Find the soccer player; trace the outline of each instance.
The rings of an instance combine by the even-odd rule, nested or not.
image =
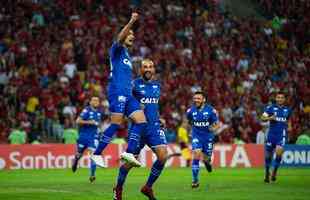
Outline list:
[[[198,91],[193,94],[193,103],[192,107],[187,110],[187,117],[192,127],[192,149],[193,153],[192,168],[192,188],[199,188],[199,177],[198,179],[199,171],[199,167],[200,169],[199,163],[202,156],[203,156],[203,161],[208,172],[212,172],[211,158],[213,149],[214,133],[219,127],[217,112],[212,106],[206,103],[206,98],[203,92]]]
[[[140,136],[146,127],[146,119],[138,101],[132,96],[132,63],[129,55],[128,50],[133,44],[135,38],[132,29],[133,24],[138,20],[138,13],[132,13],[131,19],[124,27],[118,35],[116,40],[110,49],[110,64],[111,70],[108,88],[108,95],[109,107],[111,114],[111,125],[104,131],[102,140],[100,142],[98,147],[91,157],[99,166],[105,165],[101,156],[102,152],[110,142],[114,134],[118,129],[123,120],[124,116],[125,115],[132,119],[133,123],[129,136],[127,152],[122,153],[121,159],[132,164],[137,167],[141,166],[141,163],[134,157],[133,153],[138,147]]]
[[[133,92],[134,96],[138,99],[144,108],[144,112],[146,116],[147,120],[147,127],[146,131],[142,134],[139,148],[135,151],[135,155],[138,156],[142,148],[146,145],[150,147],[157,156],[157,160],[153,164],[149,177],[145,185],[141,188],[141,192],[151,200],[156,200],[152,187],[153,185],[160,175],[164,167],[166,161],[167,155],[166,139],[163,131],[160,126],[159,109],[160,87],[160,83],[154,79],[155,71],[154,63],[148,59],[143,59],[140,72],[142,77],[134,80]],[[120,167],[118,176],[117,183],[113,190],[114,196],[114,200],[122,200],[122,189],[129,171],[132,167],[132,164],[125,163]]]
[[[77,150],[74,161],[72,167],[72,171],[74,172],[77,170],[78,162],[82,156],[85,150],[87,149],[91,152],[93,152],[96,148],[99,142],[98,141],[99,136],[98,135],[98,126],[100,123],[102,118],[102,114],[101,113],[98,109],[100,102],[100,101],[99,97],[93,96],[90,100],[89,106],[85,107],[80,114],[76,121],[79,126],[79,137],[77,141]],[[89,177],[90,182],[91,182],[95,181],[95,177],[96,165],[93,161],[91,161],[90,170],[90,179]]]
[[[292,111],[289,107],[285,106],[285,94],[281,91],[276,94],[275,102],[277,103],[267,106],[261,117],[262,121],[270,121],[269,130],[267,134],[265,145],[265,177],[264,182],[269,183],[270,181],[270,171],[269,171],[273,156],[275,150],[276,155],[275,159],[272,173],[271,177],[271,181],[276,181],[277,171],[280,165],[284,149],[283,148],[287,140],[287,134],[288,124],[290,127],[290,123],[288,123],[289,118],[291,115]]]

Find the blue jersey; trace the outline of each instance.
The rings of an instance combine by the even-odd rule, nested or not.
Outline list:
[[[162,145],[166,145],[166,138],[163,130],[161,129],[159,119],[160,118],[159,111],[160,86],[160,84],[158,81],[145,81],[141,78],[133,80],[133,95],[140,103],[144,109],[144,113],[146,117],[148,125],[147,124],[146,133],[142,134],[140,144],[138,149],[134,152],[137,156],[146,144],[152,149],[158,146]]]
[[[264,113],[268,114],[268,116],[270,116],[274,115],[276,118],[276,120],[274,120],[270,121],[270,123],[268,135],[272,135],[281,137],[284,135],[286,135],[288,124],[288,120],[292,112],[293,111],[289,108],[285,106],[281,106],[274,104],[273,104],[266,107]]]
[[[113,94],[124,95],[131,95],[132,91],[132,66],[131,59],[128,52],[128,49],[120,44],[119,42],[114,42],[111,48],[109,53],[110,55],[110,65],[111,69],[110,74],[108,92],[109,90],[109,95]]]
[[[193,105],[192,107],[187,110],[187,117],[190,122],[192,126],[192,134],[194,135],[210,137],[214,137],[214,135],[210,129],[210,128],[213,124],[218,122],[218,119],[216,111],[212,106],[206,104],[200,109]]]
[[[80,113],[79,117],[84,120],[93,120],[97,122],[99,124],[101,120],[102,116],[101,112],[89,106],[88,106],[83,109],[84,110]],[[94,125],[83,124],[85,125],[80,125],[79,128],[80,138],[94,138],[98,133],[98,126]]]
[[[159,116],[160,118],[159,112],[159,108],[160,88],[160,83],[157,81],[145,81],[141,78],[139,78],[134,80],[133,85],[133,94],[136,99],[142,104],[144,108],[144,112],[148,122],[159,122]]]

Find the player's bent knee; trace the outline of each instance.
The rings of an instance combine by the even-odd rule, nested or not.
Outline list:
[[[112,113],[110,119],[111,117],[111,122],[112,124],[116,124],[120,125],[123,121],[123,114],[119,113]]]
[[[166,152],[158,155],[158,159],[161,163],[165,163],[167,159],[167,153]]]
[[[198,160],[201,158],[201,151],[199,150],[194,150],[193,153],[193,159]]]
[[[276,155],[281,156],[282,155],[284,151],[283,147],[279,146],[277,146],[276,149]]]
[[[140,111],[137,111],[131,114],[130,117],[134,122],[135,123],[145,123],[146,121],[146,119],[143,111],[142,110],[138,110]]]
[[[165,163],[167,159],[168,155],[167,148],[163,146],[161,147],[156,148],[156,152],[157,158],[161,163]]]

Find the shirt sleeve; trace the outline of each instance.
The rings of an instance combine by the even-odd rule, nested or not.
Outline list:
[[[268,106],[264,109],[264,113],[267,113],[269,117],[270,116],[273,115],[272,108],[272,106],[270,105]]]
[[[216,110],[214,109],[213,108],[211,114],[210,119],[210,123],[211,125],[218,122],[218,115]]]
[[[89,114],[86,108],[84,108],[80,114],[79,117],[84,120],[87,120],[89,115]]]
[[[110,55],[112,59],[116,57],[117,57],[120,52],[120,51],[123,47],[119,42],[115,41],[114,41],[110,49]]]

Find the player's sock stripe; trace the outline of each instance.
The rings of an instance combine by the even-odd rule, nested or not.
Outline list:
[[[134,140],[139,141],[140,140],[140,136],[137,134],[133,134],[131,133],[129,137],[131,139],[129,140]]]
[[[155,176],[159,176],[160,173],[158,172],[151,171],[151,174]]]
[[[130,137],[133,138],[140,138],[140,135],[136,134],[132,134],[131,132]]]
[[[103,134],[103,139],[111,139],[111,137],[104,135]]]
[[[160,170],[153,168],[151,171],[151,173],[155,174],[159,174],[160,172]]]

